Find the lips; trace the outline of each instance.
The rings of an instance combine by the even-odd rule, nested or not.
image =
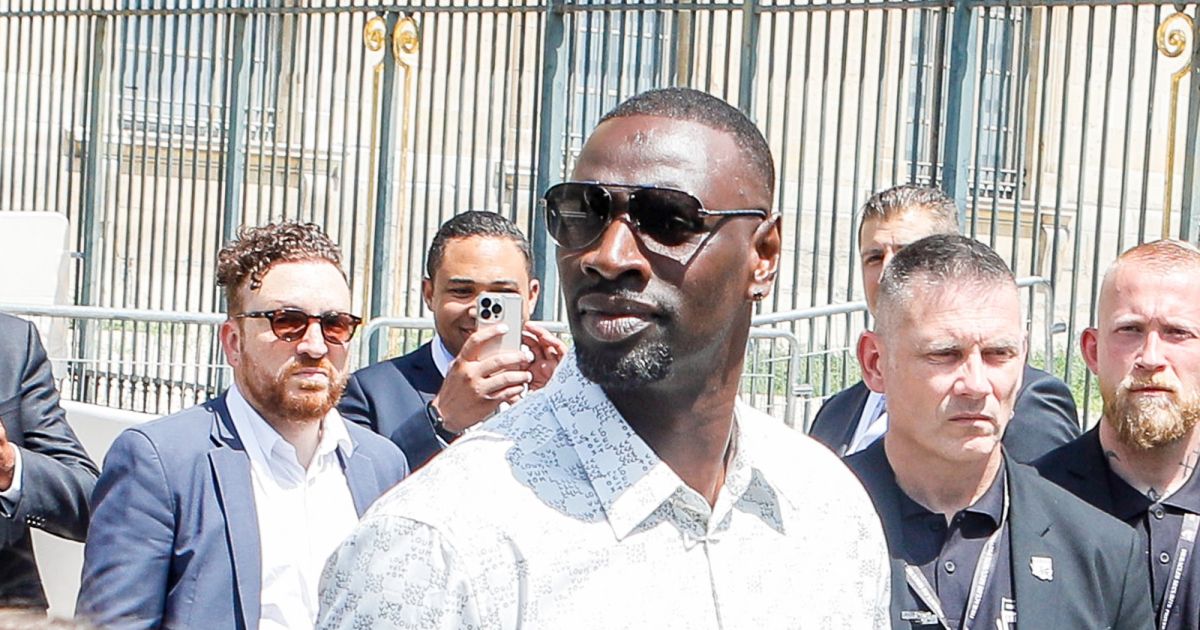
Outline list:
[[[651,326],[660,315],[660,311],[654,304],[638,299],[608,294],[591,293],[580,297],[576,302],[580,323],[585,333],[598,341],[616,343],[631,339]]]

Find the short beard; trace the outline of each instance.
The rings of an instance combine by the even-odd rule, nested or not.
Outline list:
[[[248,392],[254,400],[263,406],[262,413],[275,415],[283,421],[303,423],[320,421],[332,410],[339,400],[346,386],[347,378],[338,378],[338,373],[326,358],[319,361],[304,362],[298,361],[283,372],[265,381],[253,377],[244,379]],[[287,378],[296,371],[312,367],[322,367],[330,377],[330,384],[327,389],[323,387],[307,389],[302,386],[300,394],[289,394],[286,385]],[[252,362],[248,367],[254,372],[265,374],[257,364]]]
[[[1174,443],[1187,436],[1200,420],[1200,402],[1193,400],[1178,403],[1169,399],[1157,397],[1131,397],[1124,383],[1112,396],[1105,397],[1103,412],[1123,444],[1138,450],[1145,451]]]
[[[637,345],[629,351],[621,354],[592,349],[583,344],[576,344],[577,362],[581,372],[586,378],[606,389],[621,391],[637,390],[647,385],[664,380],[669,376],[674,359],[672,351],[666,344],[659,342],[650,342]]]

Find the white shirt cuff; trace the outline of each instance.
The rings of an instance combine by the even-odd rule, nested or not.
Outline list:
[[[21,498],[22,482],[22,454],[21,449],[14,446],[15,460],[15,466],[13,476],[13,480],[8,490],[0,492],[0,516],[10,518],[15,514],[16,506]]]

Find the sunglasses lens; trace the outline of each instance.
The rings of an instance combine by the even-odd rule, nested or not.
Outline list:
[[[564,183],[553,187],[547,191],[545,198],[548,231],[558,245],[568,250],[581,248],[593,242],[603,230],[607,222],[611,208],[611,198],[603,188],[594,184]]]
[[[703,237],[705,230],[698,200],[685,192],[667,189],[643,188],[630,195],[629,212],[641,232],[654,241],[666,247],[676,247],[694,242]]]
[[[352,337],[356,329],[357,323],[356,318],[347,313],[327,313],[322,316],[321,320],[321,324],[324,337],[327,342],[342,345],[348,342]]]
[[[284,342],[293,342],[303,337],[307,329],[309,321],[307,314],[300,310],[282,309],[275,312],[271,320],[271,328],[275,335]]]

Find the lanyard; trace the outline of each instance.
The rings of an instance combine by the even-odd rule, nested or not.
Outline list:
[[[1186,564],[1193,549],[1197,532],[1200,527],[1200,515],[1189,513],[1184,518],[1180,537],[1177,543],[1174,563],[1171,578],[1166,589],[1158,626],[1160,630],[1166,630],[1172,612],[1185,569]]]
[[[1002,517],[1000,524],[986,542],[976,564],[968,597],[966,614],[963,621],[962,630],[968,630],[978,612],[988,583],[997,562],[996,551],[1000,537],[1005,530],[1009,509],[1009,496],[1007,483],[1005,483]],[[953,630],[942,608],[940,600],[931,584],[918,567],[905,563],[905,576],[907,584],[934,615],[939,625],[947,630]]]

